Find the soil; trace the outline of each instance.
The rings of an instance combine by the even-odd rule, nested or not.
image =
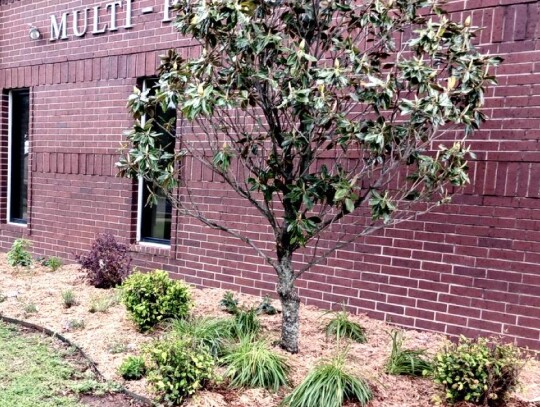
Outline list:
[[[0,305],[0,313],[13,318],[23,319],[59,332],[80,346],[95,363],[106,379],[122,383],[130,391],[150,398],[154,396],[144,379],[139,381],[124,381],[117,373],[118,366],[127,355],[140,353],[142,346],[162,334],[159,330],[148,334],[139,333],[128,318],[123,305],[115,304],[106,313],[90,313],[89,308],[92,298],[108,296],[112,298],[118,295],[114,289],[107,290],[97,289],[86,284],[78,265],[66,265],[54,273],[40,266],[16,270],[6,264],[6,254],[0,254],[0,293],[7,297]],[[433,405],[432,398],[440,392],[430,380],[384,374],[384,366],[391,349],[390,332],[396,328],[387,323],[371,319],[364,315],[355,315],[350,318],[359,323],[367,330],[368,342],[364,344],[351,344],[348,358],[351,371],[366,378],[374,387],[376,396],[368,407],[425,407]],[[288,354],[276,347],[277,351],[286,355],[292,368],[291,381],[293,386],[299,384],[311,368],[322,359],[330,357],[337,351],[335,344],[326,340],[321,328],[330,317],[326,311],[310,306],[301,306],[301,329],[300,352],[295,355]],[[284,389],[276,394],[261,389],[241,390],[231,390],[222,385],[201,392],[186,402],[185,407],[266,407],[277,406],[288,390]],[[511,407],[534,406],[529,401],[540,397],[540,362],[532,359],[526,366],[521,377],[522,386],[506,406]],[[195,315],[228,317],[218,306],[225,290],[193,288],[195,306],[193,311]],[[445,342],[445,337],[439,334],[403,329],[405,348],[426,348],[433,355]],[[261,319],[265,337],[276,343],[279,339],[280,315],[263,315]],[[69,289],[73,290],[78,304],[70,308],[63,307],[62,292]],[[94,402],[101,406],[117,406],[123,404],[110,404],[108,397],[113,400],[124,395],[115,395],[104,398],[90,398],[87,403]],[[237,294],[242,305],[258,305],[262,299],[253,296]],[[84,320],[84,329],[74,329],[72,320]],[[24,310],[28,304],[36,304],[37,313],[29,313]]]

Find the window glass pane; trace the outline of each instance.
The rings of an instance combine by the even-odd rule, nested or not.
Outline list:
[[[152,184],[146,181],[143,181],[142,211],[140,236],[142,241],[168,244],[170,242],[171,232],[172,206],[170,202],[159,188],[153,188]],[[176,126],[176,109],[169,109],[164,111],[158,106],[156,111],[153,116],[154,122],[153,130],[161,135],[159,142],[161,146],[169,152],[174,153]],[[151,205],[147,204],[151,188],[154,192],[158,200]],[[157,80],[145,80],[145,89],[151,89]],[[168,128],[170,123],[172,125],[167,132],[164,128]]]
[[[28,90],[20,90],[11,92],[11,133],[10,180],[10,222],[26,223],[27,218],[28,167],[29,143],[28,133],[29,127],[29,94]]]

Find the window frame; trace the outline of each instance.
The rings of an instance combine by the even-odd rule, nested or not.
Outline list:
[[[145,206],[144,197],[145,180],[139,175],[137,183],[137,211],[136,234],[136,241],[138,245],[160,248],[170,249],[173,232],[173,212],[171,207],[171,228],[170,235],[168,240],[142,236],[144,210]],[[156,80],[158,79],[155,77],[145,77],[140,80],[140,86],[142,93],[148,89],[148,82]],[[146,115],[141,116],[141,125],[144,126],[146,122]]]
[[[7,193],[6,224],[23,228],[28,228],[28,216],[29,212],[28,203],[28,198],[29,192],[27,183],[27,196],[26,219],[13,219],[11,214],[12,210],[12,190],[13,192],[12,178],[13,156],[12,158],[13,146],[13,93],[26,93],[28,98],[28,129],[27,127],[29,155],[30,155],[30,117],[31,95],[30,88],[9,89],[8,96],[8,144],[7,177]],[[29,182],[30,171],[29,158],[28,156],[27,169],[27,179]]]

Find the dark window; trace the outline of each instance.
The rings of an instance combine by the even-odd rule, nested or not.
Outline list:
[[[141,211],[140,232],[140,241],[164,244],[169,244],[171,236],[172,205],[159,188],[155,188],[150,182],[142,181],[142,189]],[[173,153],[175,145],[176,123],[176,109],[172,108],[164,111],[158,106],[156,111],[153,116],[153,128],[155,132],[161,134],[159,142],[161,146],[169,152]],[[143,83],[143,90],[148,89],[153,93],[152,89],[156,82],[156,79],[146,79]],[[156,200],[151,205],[148,201],[151,191],[154,192]],[[163,127],[169,128],[170,123],[173,123],[167,132]]]
[[[15,223],[27,224],[28,169],[29,141],[28,135],[29,127],[29,90],[11,90],[10,103],[10,115],[11,119],[10,134],[10,175],[9,184],[10,188],[9,199],[9,221]]]

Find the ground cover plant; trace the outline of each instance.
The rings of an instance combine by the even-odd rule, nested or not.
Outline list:
[[[386,365],[386,373],[394,375],[400,375],[421,376],[431,373],[432,366],[428,359],[424,349],[403,349],[403,334],[399,331],[395,330],[391,332],[392,346],[391,353]]]
[[[370,1],[362,2],[350,0],[224,1],[179,0],[175,26],[181,34],[199,45],[196,53],[186,59],[173,49],[163,56],[156,85],[145,91],[136,90],[128,99],[128,107],[136,122],[126,136],[129,143],[117,165],[122,176],[140,177],[163,190],[180,215],[194,217],[207,226],[240,239],[275,270],[282,311],[282,346],[291,353],[298,352],[299,298],[295,283],[305,272],[351,242],[388,226],[412,219],[450,201],[450,195],[468,183],[466,136],[480,127],[486,116],[482,111],[486,86],[494,82],[491,70],[501,59],[480,53],[473,44],[477,32],[468,16],[464,21],[451,21],[442,11],[439,2],[422,0]],[[197,200],[201,195],[179,171],[193,161],[214,172],[214,180],[246,201],[269,227],[273,240],[271,253],[267,242],[251,239],[249,226],[242,229],[234,221],[228,224],[215,208]],[[159,112],[174,108],[199,131],[182,137],[182,149],[173,153],[157,140],[174,137],[176,121]],[[325,233],[342,220],[348,226],[328,239]],[[441,139],[449,128],[453,132],[449,142]],[[181,182],[184,194],[174,192]]]
[[[109,233],[103,233],[97,237],[90,250],[87,254],[78,256],[77,259],[82,268],[87,271],[87,279],[90,284],[98,288],[110,288],[121,284],[124,280],[131,272],[131,256],[127,245],[117,242],[114,236]]]
[[[192,305],[190,290],[189,286],[183,282],[177,280],[173,280],[169,277],[168,273],[162,270],[157,270],[147,273],[136,272],[127,279],[122,286],[122,302],[126,307],[133,321],[141,331],[147,331],[152,328],[157,324],[167,319],[177,318],[186,318]]]

